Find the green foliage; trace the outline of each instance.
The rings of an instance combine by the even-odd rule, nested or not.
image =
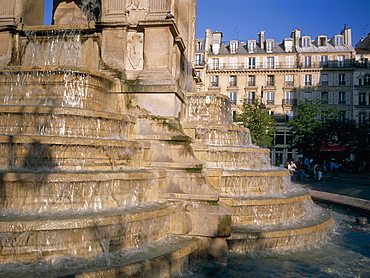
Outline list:
[[[297,106],[298,117],[287,124],[289,126],[293,135],[292,147],[297,149],[300,154],[310,150],[319,151],[322,145],[330,141],[336,140],[338,134],[336,129],[340,112],[336,107],[324,103],[319,99],[304,99],[306,100]]]
[[[273,141],[276,130],[273,126],[277,123],[276,122],[272,115],[268,114],[269,108],[262,107],[260,101],[256,100],[253,104],[249,104],[245,101],[243,101],[243,105],[237,113],[235,120],[245,127],[249,129],[251,135],[252,143],[257,145],[260,147],[268,147],[273,145]]]

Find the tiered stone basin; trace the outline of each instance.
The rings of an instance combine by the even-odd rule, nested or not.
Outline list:
[[[158,195],[168,187],[168,175],[164,167],[174,165],[177,157],[172,153],[165,154],[166,147],[160,148],[154,156],[150,154],[153,146],[141,137],[147,138],[145,132],[135,130],[138,122],[136,116],[121,113],[117,105],[120,99],[110,93],[115,85],[112,78],[102,73],[79,68],[33,67],[4,68],[0,73],[0,95],[4,101],[0,107],[0,174],[1,178],[0,201],[0,211],[2,215],[0,226],[0,272],[8,276],[14,276],[11,265],[16,261],[25,265],[35,263],[46,266],[49,262],[66,260],[64,265],[81,263],[84,269],[58,270],[55,276],[82,275],[79,277],[117,277],[124,273],[135,275],[139,273],[155,274],[159,277],[179,273],[187,267],[188,257],[202,246],[201,241],[194,239],[183,239],[171,235],[184,233],[176,225],[184,215],[183,205],[171,205]],[[190,155],[188,146],[173,144],[174,153],[182,152],[187,161],[176,166],[184,170],[198,167],[199,161]],[[170,134],[166,125],[167,134],[158,138],[169,140],[186,141],[190,139],[181,133]],[[150,170],[150,160],[157,159],[156,170]],[[33,274],[33,269],[24,270],[23,275]],[[200,175],[199,171],[191,175]],[[137,132],[142,134],[134,137]]]
[[[225,205],[231,213],[232,235],[228,238],[229,250],[243,253],[269,249],[275,251],[299,248],[318,242],[326,237],[332,222],[331,216],[313,203],[309,194],[306,190],[292,184],[288,170],[270,166],[269,149],[262,149],[252,145],[249,132],[246,128],[233,126],[231,117],[220,117],[219,113],[230,114],[230,104],[224,95],[212,93],[188,93],[187,100],[186,120],[183,124],[185,132],[194,139],[192,145],[195,155],[206,164],[205,172],[209,181],[219,194],[219,202]]]

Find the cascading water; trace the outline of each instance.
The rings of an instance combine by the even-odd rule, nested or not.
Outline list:
[[[233,125],[230,102],[226,96],[219,94],[185,92],[191,87],[192,74],[181,35],[186,36],[191,18],[184,25],[165,19],[169,7],[179,10],[186,2],[170,1],[115,1],[109,2],[85,0],[56,1],[55,18],[66,25],[57,28],[20,26],[13,43],[17,45],[8,66],[0,69],[0,97],[3,101],[0,106],[0,239],[1,273],[6,276],[30,277],[34,276],[115,277],[130,276],[167,277],[186,272],[189,259],[206,252],[219,259],[226,259],[226,251],[251,252],[258,250],[282,250],[305,247],[311,241],[316,243],[325,238],[332,222],[330,215],[314,206],[307,191],[291,186],[288,172],[270,165],[269,151],[252,145],[248,129]],[[142,72],[138,69],[124,69],[129,60],[138,62],[145,68]],[[168,49],[158,43],[157,34],[168,40]],[[98,22],[100,14],[105,8],[104,23]],[[118,47],[113,47],[111,39],[117,40]],[[154,113],[163,110],[166,117]],[[192,7],[195,12],[195,2],[190,0]],[[137,39],[132,40],[134,31]]]

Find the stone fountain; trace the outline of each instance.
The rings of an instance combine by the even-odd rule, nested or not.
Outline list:
[[[190,260],[207,254],[221,260],[225,259],[228,251],[247,253],[263,250],[280,251],[305,248],[325,241],[332,222],[331,216],[313,204],[307,191],[292,185],[287,170],[270,166],[269,151],[252,145],[248,129],[233,125],[229,99],[222,94],[192,93],[194,79],[191,64],[194,53],[195,18],[195,0],[54,0],[53,25],[42,27],[43,0],[0,0],[0,154],[1,183],[0,192],[0,272],[9,277],[45,276],[50,277],[169,277],[186,272]],[[174,15],[174,19],[165,19],[168,11]]]

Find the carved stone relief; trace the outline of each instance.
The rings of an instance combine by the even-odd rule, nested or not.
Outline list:
[[[128,38],[127,43],[127,47],[128,59],[129,63],[127,66],[127,70],[142,70],[143,68],[143,33],[131,32],[129,32],[127,38]]]

